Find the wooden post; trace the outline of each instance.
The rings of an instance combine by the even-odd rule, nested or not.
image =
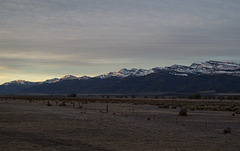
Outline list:
[[[108,113],[108,105],[106,105],[106,113]]]

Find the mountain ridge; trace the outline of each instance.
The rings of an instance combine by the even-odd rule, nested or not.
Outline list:
[[[187,92],[194,90],[194,91],[201,90],[201,91],[213,89],[224,92],[228,91],[229,92],[233,91],[238,93],[238,88],[231,88],[231,86],[238,87],[230,82],[240,83],[240,64],[232,62],[228,62],[216,61],[210,60],[205,62],[197,63],[193,63],[189,66],[179,65],[175,65],[164,67],[157,67],[150,69],[138,69],[134,68],[130,69],[123,68],[117,72],[111,72],[93,77],[86,76],[78,77],[71,75],[67,75],[60,78],[55,78],[40,82],[33,82],[22,80],[17,80],[5,83],[0,86],[0,93],[55,93],[74,92],[85,93],[92,92],[90,93],[98,92],[102,93],[121,92],[127,91],[132,92],[143,91],[164,91],[162,90],[172,91],[170,90]],[[176,83],[182,83],[182,85],[172,83],[173,80]],[[193,85],[203,85],[197,87]],[[205,83],[207,80],[210,84]],[[140,78],[143,81],[139,81]],[[209,81],[210,78],[213,81]],[[225,83],[222,86],[221,83]],[[157,89],[153,89],[154,86]],[[190,87],[194,88],[191,90]],[[185,82],[185,86],[183,86]]]
[[[93,77],[85,76],[79,77],[71,75],[66,75],[60,78],[55,78],[40,82],[34,82],[37,83],[50,83],[57,82],[61,80],[86,79],[84,80],[91,78],[100,78],[102,79],[111,77],[115,76],[124,78],[130,76],[144,76],[149,74],[154,73],[160,70],[166,70],[172,72],[172,74],[174,74],[173,72],[185,74],[231,74],[235,76],[240,76],[240,64],[234,62],[218,61],[210,60],[205,62],[193,63],[189,66],[181,65],[177,65],[175,64],[171,66],[161,67],[157,67],[150,69],[139,69],[135,68],[129,69],[124,68],[120,70],[117,72],[110,72]],[[20,80],[15,80],[13,81],[4,83],[3,85],[10,84],[11,82],[20,84],[22,81],[22,84],[27,83],[31,82],[30,81]]]

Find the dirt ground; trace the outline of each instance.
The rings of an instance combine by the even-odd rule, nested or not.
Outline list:
[[[149,105],[136,105],[124,103],[103,103],[97,102],[80,104],[76,103],[72,104],[68,103],[67,106],[60,106],[54,102],[48,102],[53,106],[47,106],[47,101],[41,101],[9,100],[0,100],[0,151],[24,151],[28,150],[35,151],[209,151],[240,151],[240,114],[232,116],[232,112],[208,111],[189,111],[187,116],[178,116],[179,109],[164,109]],[[222,131],[228,127],[231,127],[231,133],[225,134]]]

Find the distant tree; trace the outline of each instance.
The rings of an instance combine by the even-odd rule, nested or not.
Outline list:
[[[235,100],[239,100],[240,97],[238,96],[233,96],[234,101]]]
[[[67,95],[69,97],[76,97],[78,95],[76,93],[72,93]]]
[[[224,100],[225,98],[225,96],[218,96],[219,101],[220,100]]]
[[[204,99],[215,99],[217,97],[213,96],[204,96]]]
[[[199,94],[196,94],[188,96],[188,99],[201,99],[201,95]]]
[[[121,95],[116,95],[115,98],[123,98],[123,96]]]
[[[131,98],[136,98],[136,95],[131,95]]]

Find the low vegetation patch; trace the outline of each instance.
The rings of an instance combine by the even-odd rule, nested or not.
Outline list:
[[[46,102],[50,100],[60,106],[67,106],[66,102],[75,102],[83,104],[86,104],[98,101],[98,102],[107,103],[128,103],[138,105],[142,105],[146,104],[158,106],[160,108],[173,108],[171,109],[181,108],[185,107],[186,109],[193,110],[198,110],[219,111],[226,111],[233,112],[236,114],[240,114],[240,101],[238,100],[221,100],[216,98],[215,100],[203,99],[196,99],[196,98],[200,97],[196,94],[195,96],[194,94],[195,99],[187,99],[167,98],[162,98],[156,99],[148,97],[140,98],[136,97],[136,95],[131,95],[127,98],[114,98],[107,96],[97,98],[93,98],[69,97],[65,97],[43,96],[0,96],[1,101],[2,100],[13,99],[17,99],[21,100],[30,101],[34,100],[34,102]]]
[[[224,132],[222,133],[226,134],[231,133],[231,129],[232,128],[228,127],[222,131]]]
[[[179,111],[179,116],[187,116],[187,111],[189,111],[185,108],[181,108],[180,113]]]
[[[48,100],[47,105],[48,106],[52,106],[52,105]]]
[[[66,103],[67,102],[62,102],[62,103],[58,105],[60,106],[67,106]]]

